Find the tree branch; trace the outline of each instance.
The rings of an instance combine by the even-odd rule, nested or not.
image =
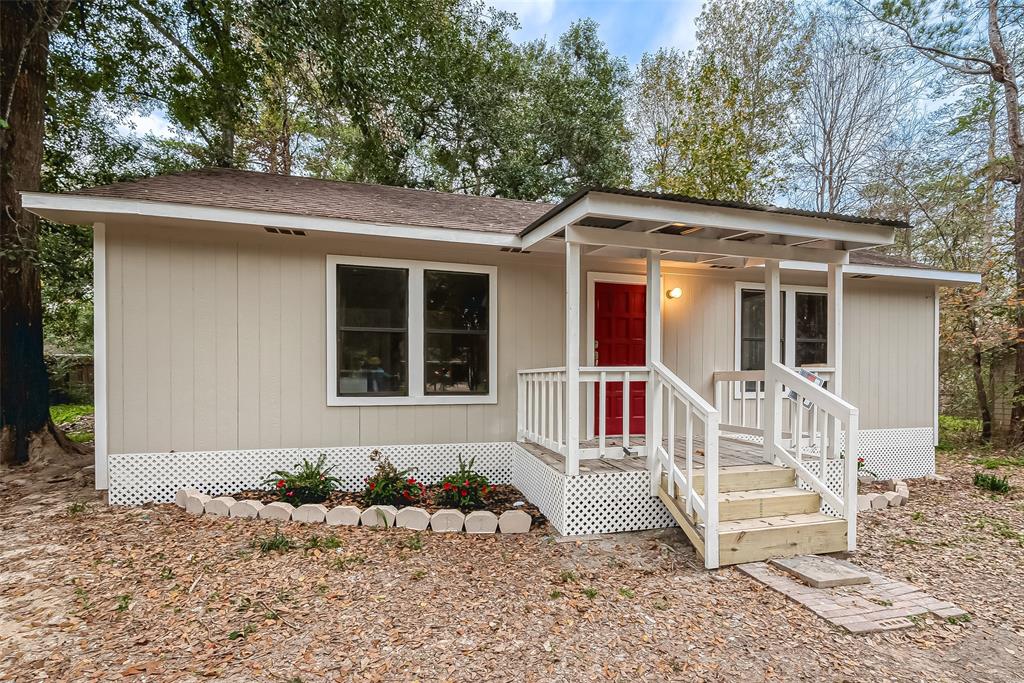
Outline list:
[[[214,81],[213,75],[202,61],[165,25],[159,16],[144,6],[137,0],[128,0],[128,4],[142,14],[153,28],[177,48],[184,58],[189,62],[206,78],[212,82]]]

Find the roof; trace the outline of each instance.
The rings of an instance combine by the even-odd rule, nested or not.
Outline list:
[[[527,234],[554,216],[563,211],[590,193],[602,193],[701,205],[739,209],[832,220],[897,228],[909,229],[910,225],[906,222],[833,213],[813,211],[735,201],[714,200],[684,195],[618,188],[596,186],[579,190],[538,217],[519,233],[521,237]]]
[[[247,210],[255,210],[338,219],[423,227],[439,227],[515,235],[525,226],[550,209],[552,204],[379,185],[262,173],[234,169],[208,168],[122,182],[63,193],[74,195],[134,200],[144,200]]]
[[[524,234],[592,191],[780,213],[901,227],[908,227],[905,223],[742,203],[630,190],[603,188],[589,188],[580,191],[558,204],[439,192],[435,191],[218,168],[208,168],[138,179],[62,193],[69,195],[162,202],[252,210],[388,224],[443,228],[510,235]],[[865,265],[933,269],[928,265],[870,250],[858,250],[850,253],[850,262]]]

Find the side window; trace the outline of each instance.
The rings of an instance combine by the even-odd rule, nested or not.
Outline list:
[[[404,269],[337,265],[337,392],[338,396],[384,395],[408,395],[408,271]]]

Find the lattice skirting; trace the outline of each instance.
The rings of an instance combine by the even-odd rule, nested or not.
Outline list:
[[[327,464],[335,466],[333,474],[341,479],[343,490],[354,491],[362,489],[365,477],[372,473],[373,465],[368,456],[375,447],[338,447],[195,452],[113,454],[108,457],[109,486],[108,501],[116,505],[131,505],[149,502],[171,502],[179,489],[191,486],[211,495],[222,495],[256,487],[276,469],[292,469],[306,459],[313,461],[323,454]],[[457,468],[459,456],[475,459],[475,468],[495,483],[508,484],[513,480],[513,444],[508,442],[460,444],[427,444],[378,447],[400,468],[416,467],[415,476],[426,483],[434,483]]]
[[[932,427],[912,428],[864,429],[859,432],[859,456],[865,458],[866,467],[882,479],[905,478],[916,478],[935,473],[934,433]]]

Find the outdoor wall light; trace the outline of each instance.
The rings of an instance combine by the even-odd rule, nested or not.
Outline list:
[[[681,287],[674,287],[666,292],[667,298],[672,299],[677,299],[681,297],[683,293]]]

